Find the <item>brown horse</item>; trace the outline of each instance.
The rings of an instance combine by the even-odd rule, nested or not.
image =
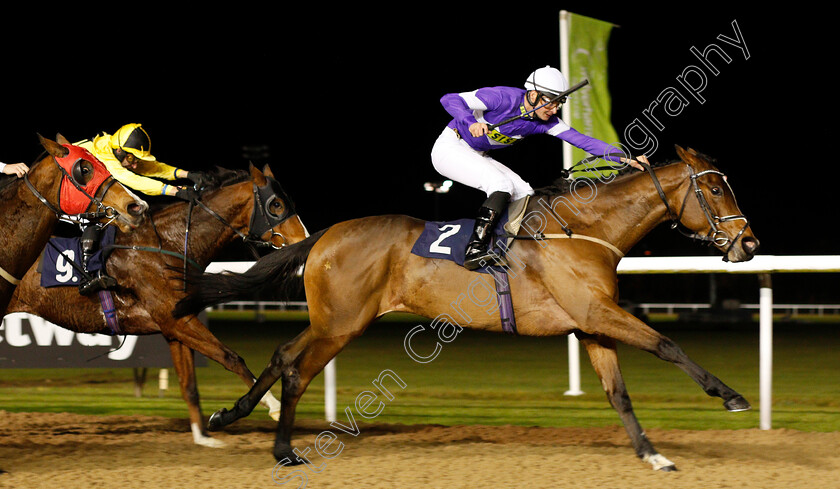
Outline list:
[[[195,315],[175,320],[170,313],[176,302],[184,296],[181,271],[184,265],[183,251],[186,238],[188,203],[178,202],[153,213],[144,225],[128,234],[116,233],[115,246],[106,263],[108,271],[120,283],[113,293],[121,334],[133,335],[162,334],[169,344],[183,397],[187,403],[195,442],[202,445],[219,446],[219,442],[207,436],[200,408],[194,366],[193,350],[200,352],[236,374],[250,387],[255,379],[240,356],[219,341]],[[274,179],[268,165],[261,171],[251,166],[250,172],[218,169],[212,176],[224,185],[217,189],[204,191],[199,206],[192,210],[187,255],[201,270],[228,244],[240,237],[252,243],[281,247],[304,239],[307,233],[290,200]],[[115,334],[106,323],[98,297],[82,297],[75,287],[41,288],[41,274],[37,265],[28,271],[9,305],[8,312],[27,312],[76,332]],[[276,418],[279,409],[279,402],[269,394],[265,399]]]
[[[78,185],[84,188],[95,176],[102,180],[94,193],[83,198],[91,197],[86,212],[94,213],[86,217],[97,219],[108,219],[125,231],[137,227],[142,221],[147,205],[114,179],[98,161],[89,161],[82,157],[72,163],[75,175],[67,175],[57,160],[70,156],[70,145],[60,134],[56,142],[39,136],[40,142],[48,154],[44,158],[33,164],[30,171],[22,178],[12,180],[9,176],[0,188],[0,226],[5,232],[0,235],[0,269],[5,273],[0,282],[0,310],[4,311],[21,276],[28,270],[46,244],[61,216],[77,217],[77,213],[65,211],[58,198],[63,186]]]
[[[682,161],[620,176],[608,182],[575,181],[568,190],[556,187],[540,190],[528,203],[518,239],[506,254],[518,334],[537,336],[574,334],[583,342],[612,406],[617,410],[638,456],[657,469],[674,470],[674,464],[656,452],[637,421],[620,372],[616,349],[617,341],[645,350],[680,367],[711,396],[721,397],[729,411],[750,409],[744,398],[691,360],[676,344],[618,306],[617,269],[621,256],[657,225],[671,218],[723,251],[729,262],[749,261],[759,246],[725,178],[704,155],[676,148]],[[273,455],[284,464],[302,463],[290,446],[296,404],[313,377],[372,322],[390,311],[405,311],[449,323],[449,333],[454,334],[462,327],[493,331],[503,331],[492,275],[467,271],[451,261],[423,258],[409,252],[425,228],[422,221],[403,216],[377,216],[341,222],[295,245],[265,256],[243,274],[206,274],[194,280],[196,288],[173,312],[179,316],[215,303],[232,300],[260,289],[275,292],[297,278],[293,272],[305,263],[303,278],[312,323],[293,340],[278,348],[251,391],[238,400],[231,411],[224,409],[210,417],[210,430],[218,429],[248,414],[256,403],[278,379],[282,379],[282,409]]]

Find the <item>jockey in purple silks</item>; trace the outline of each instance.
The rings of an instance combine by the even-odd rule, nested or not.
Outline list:
[[[530,135],[547,134],[563,140],[595,156],[623,153],[620,150],[604,142],[576,131],[556,115],[565,98],[552,100],[568,89],[568,82],[559,70],[547,66],[530,73],[524,85],[525,89],[509,87],[486,87],[470,92],[445,94],[440,103],[453,118],[435,142],[431,155],[433,166],[442,175],[457,182],[482,191],[488,196],[479,211],[475,228],[467,248],[464,266],[471,271],[493,262],[493,254],[489,250],[489,235],[510,199],[517,200],[534,193],[533,188],[514,171],[487,155],[492,150],[506,147]],[[643,171],[642,166],[635,160],[610,156],[604,156],[609,160],[626,163]],[[488,127],[516,117],[521,117],[492,129]],[[644,156],[639,156],[638,160],[648,163]]]

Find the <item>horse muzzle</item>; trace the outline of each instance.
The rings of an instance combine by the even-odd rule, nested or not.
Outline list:
[[[144,200],[136,200],[127,206],[126,207],[126,213],[119,213],[116,220],[118,226],[124,231],[133,230],[140,226],[144,221],[148,205]]]

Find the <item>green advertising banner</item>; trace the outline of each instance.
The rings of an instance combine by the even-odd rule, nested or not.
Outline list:
[[[561,46],[565,44],[566,60],[561,60],[561,65],[568,66],[564,72],[571,86],[587,78],[590,84],[568,97],[568,108],[564,115],[564,120],[572,127],[582,133],[596,138],[620,148],[618,136],[611,123],[611,101],[608,85],[608,41],[614,24],[567,12],[561,12],[561,23],[566,22],[565,28],[561,27],[561,35],[567,36],[566,42],[561,41]],[[570,145],[572,165],[589,156],[585,151]],[[596,178],[616,172],[607,170],[603,172],[574,172],[573,176]],[[599,159],[588,163],[590,167],[607,167],[611,162]]]

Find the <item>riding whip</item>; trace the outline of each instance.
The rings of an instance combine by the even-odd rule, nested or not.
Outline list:
[[[588,79],[584,79],[584,80],[573,86],[567,90],[558,94],[547,102],[531,110],[503,121],[496,124],[488,125],[488,131],[491,131],[499,127],[529,115],[539,109],[545,106],[556,102],[583,87],[589,83]]]

